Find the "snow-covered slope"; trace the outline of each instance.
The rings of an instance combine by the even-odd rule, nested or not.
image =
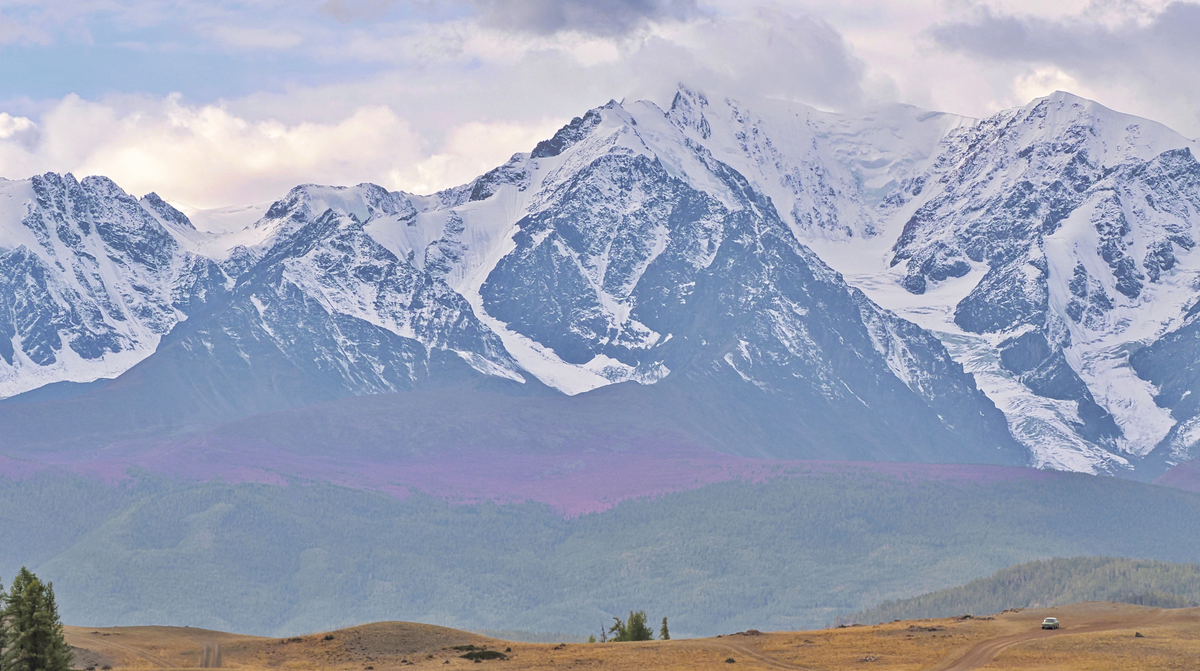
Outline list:
[[[1156,402],[1157,389],[1130,366],[1130,353],[1179,327],[1195,298],[1200,255],[1193,253],[1200,214],[1195,143],[1156,123],[1117,113],[1069,94],[1059,93],[952,131],[925,168],[882,202],[877,211],[881,241],[855,250],[821,247],[827,259],[880,303],[937,332],[1007,416],[1014,435],[1034,453],[1035,465],[1083,471],[1121,470],[1161,446],[1179,419]]]
[[[204,401],[236,415],[250,393],[274,396],[256,408],[407,389],[450,375],[500,379],[577,395],[624,381],[642,385],[670,404],[710,403],[713,436],[723,412],[762,430],[748,452],[789,456],[829,443],[858,458],[998,461],[1089,472],[1119,472],[1153,460],[1167,464],[1191,457],[1200,434],[1199,372],[1190,373],[1200,341],[1198,309],[1200,172],[1192,142],[1159,125],[1062,93],[978,121],[894,104],[854,115],[823,112],[794,103],[721,99],[682,87],[667,109],[646,101],[594,108],[530,151],[461,187],[419,197],[366,184],[354,187],[300,186],[272,205],[192,213],[199,226],[153,194],[135,201],[106,179],[50,176],[0,184],[0,391],[5,397],[51,382],[115,377],[149,356],[138,379],[187,379],[217,395]],[[171,361],[170,375],[153,373],[158,359]],[[220,385],[242,387],[242,396],[219,394]]]
[[[874,207],[933,152],[949,131],[967,124],[971,120],[953,115],[929,112],[906,105],[892,105],[875,108],[860,116],[823,112],[803,105],[774,100],[757,100],[750,106],[728,99],[713,103],[703,94],[683,88],[677,94],[668,115],[672,122],[686,132],[689,140],[707,148],[719,160],[738,171],[773,202],[800,240],[868,238],[878,233]]]

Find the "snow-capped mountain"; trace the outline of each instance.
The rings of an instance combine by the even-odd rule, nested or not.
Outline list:
[[[868,292],[877,300],[936,332],[1008,417],[1013,434],[1034,452],[1035,465],[1083,471],[1120,469],[1155,450],[1187,415],[1174,416],[1152,381],[1130,365],[1130,353],[1179,327],[1195,300],[1199,259],[1192,254],[1200,221],[1200,168],[1193,154],[1195,143],[1156,123],[1121,114],[1068,94],[1060,93],[951,131],[925,169],[913,175],[876,209],[880,228],[889,248],[871,255],[876,264],[834,265],[880,290]]]
[[[243,226],[204,231],[153,194],[136,201],[106,179],[47,176],[0,184],[0,393],[9,396],[48,384],[121,377],[70,401],[82,417],[125,415],[94,408],[124,408],[151,397],[152,430],[179,432],[258,412],[347,397],[419,389],[449,379],[497,380],[509,385],[586,396],[621,383],[642,403],[682,417],[721,449],[765,456],[1016,463],[1093,472],[1124,472],[1158,449],[1163,463],[1186,460],[1200,434],[1200,407],[1193,401],[1196,280],[1200,257],[1193,254],[1200,182],[1193,143],[1155,124],[1062,93],[979,121],[897,105],[845,116],[775,100],[745,105],[681,88],[671,105],[610,103],[580,116],[529,152],[463,186],[423,197],[374,187],[299,186]],[[721,422],[750,428],[741,444]],[[28,431],[37,413],[26,403],[20,416]]]

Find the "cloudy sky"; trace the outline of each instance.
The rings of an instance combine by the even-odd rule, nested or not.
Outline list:
[[[666,105],[680,81],[716,96],[789,98],[825,109],[850,111],[892,101],[980,117],[1061,88],[1167,124],[1193,138],[1200,130],[1200,3],[1129,0],[779,0],[765,4],[731,0],[0,0],[0,177],[19,178],[46,171],[109,175],[135,195],[154,190],[173,202],[199,208],[270,201],[300,182],[347,184],[369,181],[422,193],[466,181],[552,134],[563,122],[611,99],[650,99]]]

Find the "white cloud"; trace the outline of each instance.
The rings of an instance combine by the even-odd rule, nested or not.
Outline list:
[[[776,95],[834,108],[861,100],[863,67],[830,25],[812,16],[793,16],[778,10],[759,10],[742,17],[700,18],[644,26],[639,34],[610,38],[570,31],[551,34],[507,32],[468,20],[423,26],[406,34],[380,35],[364,29],[343,45],[359,54],[392,52],[408,55],[375,74],[318,85],[298,85],[209,104],[189,104],[180,96],[112,96],[93,101],[69,95],[30,120],[37,124],[36,143],[0,140],[0,176],[19,177],[48,170],[107,175],[135,194],[153,190],[170,199],[196,207],[242,204],[274,199],[299,182],[344,183],[371,181],[390,187],[426,193],[465,182],[551,136],[560,124],[612,98],[646,98],[668,104],[679,82],[731,96]],[[263,32],[229,33],[243,45],[264,43]],[[279,46],[293,38],[281,32]]]
[[[733,97],[776,95],[827,107],[841,107],[862,100],[866,68],[832,26],[816,17],[773,10],[757,10],[740,17],[707,17],[655,26],[633,36],[611,39],[575,33],[540,35],[506,32],[467,21],[429,25],[404,36],[354,32],[338,53],[367,61],[395,59],[376,71],[351,80],[256,93],[228,103],[246,116],[267,112],[278,118],[316,118],[365,104],[387,104],[435,144],[452,129],[472,121],[506,121],[528,125],[550,117],[563,122],[611,99],[646,98],[668,104],[679,82]]]
[[[106,175],[137,196],[153,190],[171,201],[198,209],[273,200],[299,183],[352,184],[370,181],[394,189],[425,193],[464,183],[506,161],[514,152],[529,149],[558,129],[558,121],[543,119],[528,125],[512,122],[470,122],[452,129],[440,146],[425,150],[420,137],[394,111],[382,106],[363,106],[335,122],[286,124],[272,119],[249,121],[218,105],[187,106],[178,95],[160,99],[142,97],[90,102],[71,95],[42,116],[40,128],[29,119],[0,113],[0,174],[13,178],[49,171]],[[37,130],[40,141],[30,144],[21,135]]]
[[[32,147],[23,147],[10,140],[0,142],[0,170],[11,177],[46,171],[74,172],[79,175],[97,174],[108,175],[132,193],[141,194],[153,190],[170,199],[195,207],[211,207],[260,201],[281,196],[288,188],[303,182],[351,184],[374,179],[417,161],[421,155],[419,140],[406,123],[385,107],[364,107],[333,124],[305,123],[290,125],[271,120],[248,121],[219,106],[188,106],[177,95],[162,99],[140,98],[91,103],[70,95],[41,118],[41,141]]]
[[[465,0],[455,3],[425,3],[408,0],[331,0],[297,4],[274,0],[240,2],[79,0],[41,5],[22,0],[0,0],[0,42],[8,25],[20,25],[24,39],[91,40],[92,18],[107,12],[118,26],[134,26],[139,57],[219,54],[216,73],[199,69],[164,70],[160,77],[189,96],[117,95],[86,99],[59,93],[0,107],[0,176],[19,177],[48,170],[107,174],[135,193],[152,190],[195,207],[267,201],[299,182],[352,183],[369,180],[394,188],[427,192],[466,181],[550,136],[558,125],[611,98],[648,98],[665,105],[680,82],[718,96],[787,98],[835,110],[886,99],[980,117],[1063,87],[1113,107],[1172,123],[1184,130],[1198,108],[1196,70],[1169,63],[1171,54],[1191,55],[1186,38],[1161,20],[1168,8],[1181,18],[1192,5],[1110,0],[973,0],[965,2],[938,0],[778,0],[766,9],[735,0],[672,2],[668,0],[607,0],[614,17],[601,16],[582,0],[570,3],[571,12],[513,26],[488,11],[544,7],[547,0]],[[1095,66],[1044,45],[1028,59],[995,34],[984,35],[968,48],[930,32],[933,26],[952,26],[965,41],[982,26],[979,16],[1019,20],[1047,35],[1102,37],[1119,62]],[[190,76],[219,91],[222,77],[261,85],[192,103]],[[1161,44],[1135,51],[1129,44],[1156,40]]]
[[[1046,96],[1056,91],[1068,91],[1084,97],[1091,97],[1095,94],[1073,77],[1059,68],[1051,67],[1040,67],[1016,77],[1013,84],[1014,97],[1021,101],[1027,101],[1040,97]]]
[[[3,13],[0,13],[0,45],[11,44],[33,44],[44,45],[50,42],[51,38],[48,32],[37,27],[29,25]]]
[[[23,117],[14,117],[7,113],[0,112],[0,140],[6,140],[11,138],[18,134],[27,132],[37,127],[30,119]]]
[[[865,67],[835,28],[821,18],[811,15],[794,15],[776,8],[762,7],[743,17],[696,21],[663,29],[659,43],[650,42],[637,60],[637,66],[674,82],[682,81],[734,97],[781,97],[824,106],[842,108],[862,102]],[[655,68],[665,60],[671,67]]]
[[[937,25],[929,33],[938,46],[986,70],[1008,73],[1011,93],[1018,96],[1024,83],[1046,72],[1058,72],[1068,82],[1075,82],[1073,92],[1092,97],[1111,107],[1164,122],[1189,135],[1200,135],[1200,72],[1194,65],[1200,58],[1200,2],[1151,3],[1128,0],[1124,2],[1094,2],[1077,13],[1047,17],[1041,13],[1009,12],[983,6],[963,17]]]
[[[304,40],[302,36],[293,32],[262,28],[227,25],[217,25],[206,30],[215,39],[225,45],[237,49],[252,49],[285,50],[299,46]]]
[[[386,180],[388,186],[418,193],[427,193],[466,182],[503,163],[515,153],[514,148],[531,149],[540,141],[552,136],[560,125],[556,120],[526,125],[504,122],[492,123],[470,122],[454,130],[439,151],[410,166],[400,167],[388,173]]]

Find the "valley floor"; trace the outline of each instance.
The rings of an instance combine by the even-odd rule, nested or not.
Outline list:
[[[378,623],[322,634],[282,639],[272,639],[177,627],[127,627],[102,629],[67,627],[67,640],[76,650],[76,667],[114,670],[217,668],[252,670],[311,670],[382,671],[412,667],[447,670],[481,663],[503,669],[757,669],[930,671],[1080,669],[1099,671],[1123,669],[1158,670],[1194,669],[1200,654],[1200,608],[1166,610],[1095,602],[1055,608],[1011,611],[993,616],[911,621],[803,632],[761,633],[753,631],[711,638],[639,643],[575,644],[532,644],[507,642],[436,626],[405,623]],[[464,653],[485,650],[503,653],[506,659],[475,661],[463,658]],[[1042,631],[1040,621],[1050,615],[1064,623],[1060,630]]]

